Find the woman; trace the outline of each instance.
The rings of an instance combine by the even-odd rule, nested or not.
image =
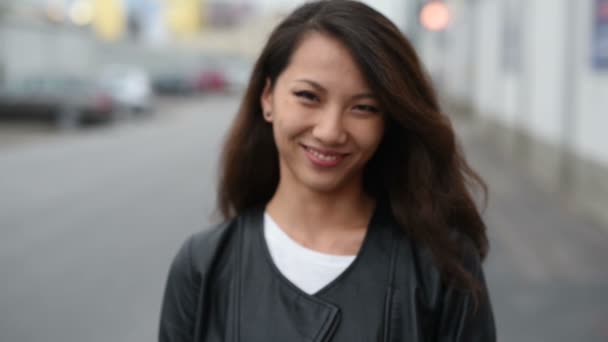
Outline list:
[[[469,188],[475,185],[485,191],[483,183],[468,166],[458,148],[449,120],[441,113],[435,94],[412,47],[390,21],[366,5],[354,1],[324,1],[308,3],[297,9],[275,29],[257,61],[246,94],[226,142],[223,154],[218,202],[226,222],[189,237],[177,255],[169,273],[161,315],[159,341],[495,341],[493,317],[480,263],[487,252],[488,244],[484,225]]]

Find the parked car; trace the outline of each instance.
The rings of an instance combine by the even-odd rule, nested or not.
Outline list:
[[[206,68],[208,69],[203,69],[198,72],[194,81],[197,89],[201,92],[213,92],[222,91],[226,89],[227,84],[225,76],[222,70],[215,68]]]
[[[164,71],[155,75],[152,83],[155,93],[163,95],[192,95],[197,92],[197,88],[194,75],[186,72],[168,71]]]
[[[22,118],[51,118],[60,128],[70,128],[75,127],[85,120],[111,120],[114,107],[113,99],[95,81],[71,76],[33,76],[8,83],[0,87],[0,115]]]
[[[222,60],[222,68],[226,83],[226,90],[230,92],[239,92],[244,91],[248,84],[253,68],[252,62],[242,57],[232,56],[228,56]]]
[[[152,109],[152,86],[150,78],[147,72],[143,69],[135,66],[123,65],[111,65],[104,68],[100,77],[100,82],[101,86],[111,97],[117,109],[132,112],[145,112]]]
[[[177,95],[192,95],[201,93],[220,92],[238,92],[243,90],[247,85],[252,69],[252,63],[246,59],[239,56],[210,53],[206,53],[198,56],[196,63],[187,68],[181,67],[168,68],[155,74],[153,83],[154,89],[158,94]]]
[[[197,81],[198,89],[204,92],[215,92],[219,91],[228,92],[238,92],[243,90],[248,83],[252,68],[252,63],[244,58],[236,55],[212,54],[202,56]]]

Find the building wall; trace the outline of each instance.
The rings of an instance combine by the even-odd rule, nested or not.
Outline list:
[[[447,0],[453,11],[453,21],[445,33],[424,32],[421,38],[420,53],[445,96],[453,102],[464,103],[494,130],[490,134],[506,152],[523,161],[537,179],[552,189],[567,190],[579,197],[608,205],[608,139],[605,130],[608,125],[608,70],[599,71],[592,66],[591,51],[595,0]]]
[[[4,21],[0,25],[0,85],[32,76],[59,75],[68,75],[86,78],[97,78],[103,67],[113,64],[139,65],[153,73],[177,69],[181,67],[188,68],[197,66],[202,50],[194,47],[190,48],[177,44],[161,46],[152,46],[144,44],[137,44],[127,40],[110,42],[98,40],[92,32],[68,26],[51,25],[37,22]]]
[[[592,33],[593,0],[576,2],[580,5],[576,13],[579,18],[578,22],[582,24],[577,27],[577,48],[582,52],[576,55],[578,97],[576,104],[576,111],[579,115],[576,126],[577,136],[576,140],[578,149],[583,155],[597,161],[608,164],[608,138],[605,130],[608,125],[608,70],[604,70],[602,73],[595,71],[590,67],[591,63],[590,53],[591,49],[590,44]]]
[[[592,36],[593,0],[572,2],[568,0],[486,0],[477,2],[477,12],[456,11],[454,22],[446,34],[449,41],[443,52],[436,46],[423,54],[435,69],[446,68],[446,83],[444,89],[449,95],[458,98],[468,97],[462,83],[466,79],[467,61],[463,59],[470,46],[467,42],[467,26],[475,25],[480,38],[477,43],[474,87],[472,103],[483,115],[489,115],[510,127],[518,128],[548,143],[558,145],[572,139],[574,152],[608,165],[608,142],[602,129],[608,125],[608,115],[604,114],[608,104],[608,71],[600,72],[592,68],[590,55]],[[521,16],[514,25],[521,25],[522,36],[518,45],[505,42],[504,27],[504,3],[517,2]],[[511,48],[518,49],[521,58],[515,67],[507,68],[504,64],[504,51]],[[426,40],[439,40],[439,34],[426,33]],[[442,54],[446,63],[437,65],[437,57]],[[465,1],[452,1],[459,10]],[[429,43],[424,47],[429,50]]]
[[[26,22],[12,22],[6,21],[0,24],[0,42],[3,46],[0,50],[0,60],[3,64],[5,81],[17,79],[35,74],[62,73],[76,74],[85,72],[92,69],[96,60],[93,40],[90,34],[77,30]]]

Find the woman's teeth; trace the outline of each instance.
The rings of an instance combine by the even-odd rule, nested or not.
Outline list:
[[[334,160],[338,159],[338,156],[332,156],[320,153],[314,150],[310,150],[315,156],[316,157],[322,160]]]
[[[311,148],[308,148],[309,151],[318,158],[322,160],[330,161],[335,160],[338,158],[338,155],[329,155],[321,153],[318,151]]]

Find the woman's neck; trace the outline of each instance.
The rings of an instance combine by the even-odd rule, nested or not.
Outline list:
[[[323,252],[334,254],[356,254],[364,238],[370,218],[375,206],[375,201],[360,189],[352,188],[346,191],[338,192],[332,194],[316,192],[308,189],[288,189],[280,184],[275,194],[265,209],[285,232],[304,246]]]

